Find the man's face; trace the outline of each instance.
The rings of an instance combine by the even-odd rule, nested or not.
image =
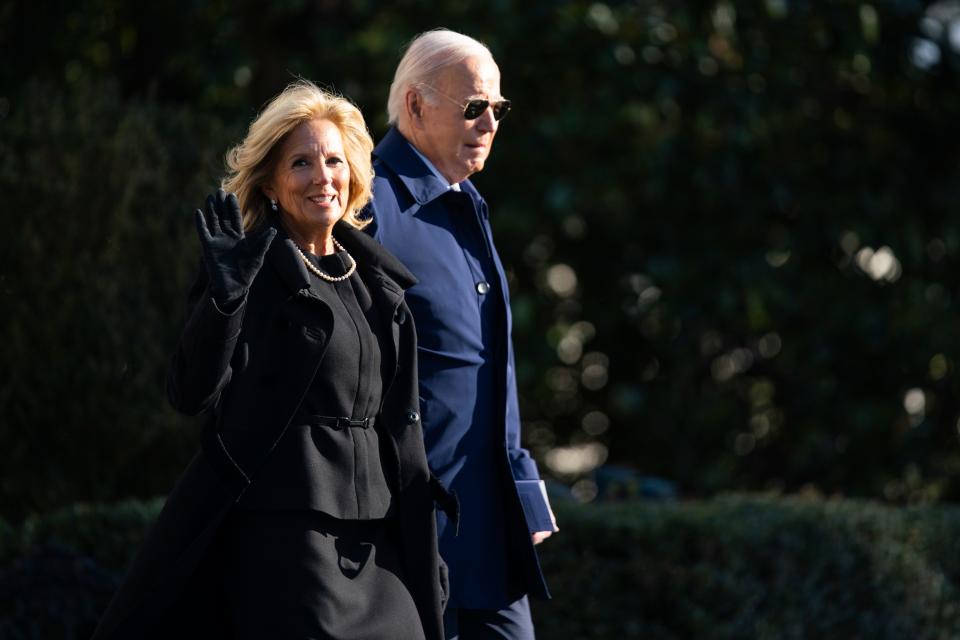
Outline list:
[[[500,73],[495,63],[490,58],[469,58],[462,62],[444,69],[431,86],[446,96],[437,94],[427,87],[420,87],[421,94],[430,100],[422,102],[421,121],[422,128],[417,139],[419,151],[424,154],[451,183],[459,183],[471,175],[483,169],[485,161],[490,152],[498,127],[491,108],[486,109],[480,116],[472,120],[465,120],[463,105],[474,99],[485,99],[495,102],[503,99],[500,93]]]

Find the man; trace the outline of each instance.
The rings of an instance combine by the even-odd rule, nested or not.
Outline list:
[[[521,448],[508,289],[503,268],[493,243],[486,202],[467,178],[484,167],[501,119],[511,107],[500,93],[500,72],[489,50],[475,39],[443,29],[423,33],[411,42],[397,69],[388,100],[390,130],[374,151],[375,173],[370,231],[410,269],[420,282],[405,293],[417,328],[421,416],[430,468],[460,500],[459,528],[443,514],[439,515],[440,552],[449,567],[451,592],[444,621],[448,638],[534,638],[527,594],[549,597],[533,547],[557,529],[530,453]],[[524,506],[532,512],[525,519]]]

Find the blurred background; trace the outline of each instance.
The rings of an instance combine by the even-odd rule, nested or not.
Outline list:
[[[490,203],[496,240],[510,278],[524,437],[545,475],[579,504],[648,495],[705,499],[731,491],[879,500],[889,505],[946,505],[960,499],[960,404],[957,373],[960,279],[960,2],[757,0],[747,2],[581,1],[275,0],[269,3],[179,0],[157,3],[81,0],[74,2],[0,2],[0,214],[5,232],[0,257],[0,514],[15,528],[29,516],[72,505],[163,496],[198,445],[197,425],[176,415],[165,403],[163,376],[181,324],[186,288],[198,255],[191,214],[224,174],[223,156],[267,100],[298,76],[346,94],[362,109],[376,140],[386,131],[386,96],[402,48],[417,33],[441,25],[474,36],[489,45],[502,70],[502,93],[513,101],[486,169],[473,180]]]
[[[347,94],[362,108],[377,139],[385,132],[387,88],[406,41],[425,29],[444,25],[487,42],[503,70],[502,92],[515,102],[486,169],[474,179],[491,204],[498,246],[510,273],[525,439],[544,469],[588,501],[598,492],[590,471],[605,462],[671,480],[685,496],[734,489],[793,491],[803,488],[898,501],[958,499],[960,492],[956,356],[960,342],[957,301],[960,278],[960,82],[960,3],[752,2],[677,3],[357,2],[320,1],[132,3],[92,0],[74,3],[6,3],[0,11],[4,63],[0,73],[0,181],[7,238],[0,256],[0,451],[4,451],[0,498],[6,517],[86,499],[99,501],[164,493],[194,450],[197,430],[166,407],[164,371],[181,324],[186,287],[198,254],[191,214],[224,174],[223,152],[241,139],[262,104],[298,76]]]

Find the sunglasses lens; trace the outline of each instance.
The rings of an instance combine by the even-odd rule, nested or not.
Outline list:
[[[490,103],[486,100],[478,99],[469,101],[465,107],[464,114],[465,119],[472,120],[481,116],[488,107]]]
[[[512,106],[510,100],[504,100],[493,104],[494,118],[498,121],[502,119],[510,110]]]
[[[470,100],[466,105],[464,111],[464,116],[466,120],[472,120],[478,118],[491,106],[493,107],[494,118],[498,120],[502,119],[510,110],[512,106],[510,100],[503,100],[492,104],[488,101],[484,99]]]

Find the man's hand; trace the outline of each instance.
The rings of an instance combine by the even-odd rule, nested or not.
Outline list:
[[[560,531],[557,525],[556,518],[548,501],[547,506],[550,513],[550,517],[553,525],[553,531],[543,531],[535,532],[532,534],[532,540],[534,545],[538,545],[548,538],[554,533]]]

